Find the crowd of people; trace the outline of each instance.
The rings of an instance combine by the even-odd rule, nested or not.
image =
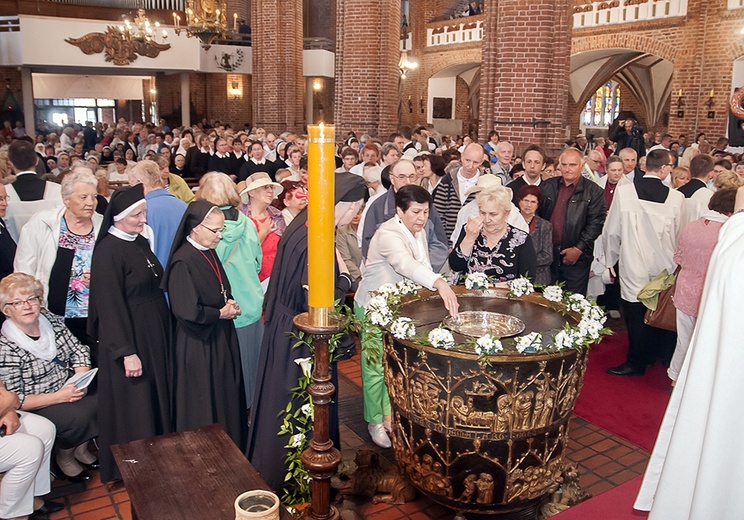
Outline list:
[[[303,369],[295,361],[309,354],[291,336],[294,315],[307,311],[307,136],[288,132],[276,134],[257,128],[235,130],[218,122],[183,128],[120,121],[111,125],[70,125],[54,133],[42,128],[36,141],[14,133],[0,153],[0,305],[5,318],[0,339],[0,422],[9,429],[0,443],[0,463],[15,434],[36,436],[44,453],[17,486],[6,477],[0,485],[0,518],[19,518],[57,505],[33,500],[49,491],[49,465],[56,477],[85,482],[95,468],[105,483],[120,478],[110,445],[219,422],[273,489],[281,490],[286,471],[282,464],[287,439],[277,434],[282,426],[278,413],[286,407]],[[608,371],[619,376],[640,375],[659,358],[670,366],[670,379],[678,377],[694,326],[706,270],[721,225],[732,214],[736,189],[743,184],[744,166],[721,138],[712,149],[701,134],[691,146],[660,133],[649,143],[634,120],[621,120],[609,138],[589,140],[581,134],[554,159],[535,143],[524,147],[518,157],[512,144],[493,131],[484,146],[471,137],[444,137],[431,126],[402,127],[385,139],[349,133],[337,148],[335,205],[337,238],[335,289],[338,300],[354,292],[354,314],[363,319],[370,293],[384,283],[410,280],[439,293],[447,313],[457,315],[459,302],[451,288],[469,273],[483,273],[500,285],[525,275],[541,286],[560,281],[566,290],[596,297],[616,319],[622,309],[630,340],[627,362]],[[646,326],[638,292],[664,269],[671,273],[678,264],[685,287],[676,301],[678,334]],[[379,358],[362,352],[364,415],[373,442],[389,448],[390,404]],[[67,379],[95,368],[98,372],[89,387],[79,388]],[[331,406],[331,439],[339,445],[336,406]],[[380,336],[364,340],[381,350]]]

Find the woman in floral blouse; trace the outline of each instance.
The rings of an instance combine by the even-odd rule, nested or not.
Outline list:
[[[507,224],[507,219],[511,210],[511,189],[500,186],[482,190],[476,197],[479,210],[479,216],[469,219],[462,231],[449,258],[450,267],[454,271],[462,273],[482,272],[497,282],[503,282],[523,276],[534,277],[536,269],[536,256],[530,235]]]
[[[73,374],[90,371],[90,349],[75,338],[59,317],[41,308],[43,301],[43,286],[36,278],[23,273],[12,273],[0,281],[0,308],[6,317],[0,337],[0,377],[9,391],[16,393],[20,400],[20,409],[33,412],[50,420],[56,427],[56,476],[78,482],[89,480],[91,475],[78,463],[97,470],[97,460],[87,449],[87,442],[98,435],[96,396],[87,395],[87,388],[78,389],[74,384],[65,384]]]

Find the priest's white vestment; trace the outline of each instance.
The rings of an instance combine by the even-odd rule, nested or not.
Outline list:
[[[740,213],[730,218],[721,229],[718,243],[713,253],[707,274],[697,323],[685,361],[668,407],[634,508],[650,512],[649,520],[738,520],[744,517],[744,450],[740,441],[744,426],[744,413],[740,404],[744,393],[744,343],[741,324],[744,305],[744,271],[741,266],[744,255],[744,214]]]

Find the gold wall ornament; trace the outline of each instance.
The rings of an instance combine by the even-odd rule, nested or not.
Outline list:
[[[736,117],[740,119],[744,119],[744,108],[742,107],[742,103],[744,100],[744,87],[739,87],[734,94],[732,94],[730,102],[730,108],[732,112]]]
[[[128,65],[136,60],[140,56],[156,59],[162,51],[170,50],[170,44],[163,44],[152,41],[142,41],[132,40],[122,35],[121,31],[109,25],[106,33],[95,32],[87,34],[79,38],[66,38],[66,42],[79,48],[86,55],[98,54],[104,52],[106,61],[118,66]]]

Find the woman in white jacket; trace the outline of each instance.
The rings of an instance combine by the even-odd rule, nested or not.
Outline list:
[[[65,318],[65,324],[82,343],[88,344],[87,335],[88,290],[92,253],[102,220],[102,216],[96,213],[98,180],[87,171],[68,174],[63,180],[61,193],[64,206],[40,212],[33,216],[21,230],[14,263],[14,271],[32,275],[42,283],[47,300],[45,307],[53,313]]]
[[[360,318],[364,316],[364,307],[370,299],[370,292],[387,283],[393,284],[408,279],[429,289],[438,291],[448,312],[455,317],[458,313],[458,304],[456,296],[443,277],[432,270],[429,258],[426,234],[423,230],[428,218],[432,202],[431,196],[425,188],[413,184],[399,188],[395,195],[396,215],[380,226],[371,240],[364,275],[355,296],[355,314]],[[381,362],[372,364],[363,350],[361,364],[362,372],[365,419],[368,423],[368,429],[373,441],[380,447],[388,448],[392,445],[386,431],[390,431],[391,407],[383,375]],[[378,336],[374,340],[375,348],[382,353],[382,338]],[[373,332],[362,330],[361,335]],[[369,344],[369,339],[365,339],[365,343]]]

